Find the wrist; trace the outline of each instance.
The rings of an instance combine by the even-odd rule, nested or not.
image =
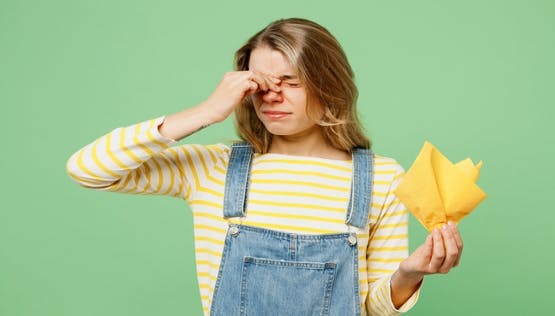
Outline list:
[[[197,114],[202,120],[202,121],[206,123],[205,125],[210,125],[224,121],[229,115],[229,114],[218,111],[216,106],[208,100],[206,100],[195,107]]]
[[[395,271],[394,276],[404,283],[417,283],[423,280],[424,274],[424,273],[416,271],[409,269],[403,264],[405,262],[402,262],[399,266],[397,270]]]

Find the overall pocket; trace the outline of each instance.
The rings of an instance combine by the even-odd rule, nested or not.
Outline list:
[[[336,263],[308,262],[287,261],[250,257],[244,257],[243,262],[241,282],[241,296],[240,315],[329,315],[330,304],[334,281],[336,267]]]

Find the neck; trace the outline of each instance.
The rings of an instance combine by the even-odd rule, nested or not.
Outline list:
[[[271,153],[301,156],[316,157],[341,160],[348,160],[352,158],[349,153],[342,151],[331,146],[326,143],[318,127],[316,130],[306,131],[302,133],[294,135],[273,135],[271,145],[268,152]]]

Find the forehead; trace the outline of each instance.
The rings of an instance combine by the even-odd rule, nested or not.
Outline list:
[[[249,70],[255,71],[268,74],[273,74],[279,77],[289,76],[293,77],[297,75],[296,70],[283,53],[279,51],[270,48],[266,46],[262,46],[252,50],[249,60]]]

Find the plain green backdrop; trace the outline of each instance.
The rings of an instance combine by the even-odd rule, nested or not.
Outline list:
[[[126,195],[80,189],[65,173],[65,163],[72,153],[110,130],[196,105],[209,95],[226,71],[231,70],[233,53],[250,35],[277,18],[297,16],[312,19],[326,26],[341,42],[353,66],[360,91],[359,106],[363,122],[379,154],[394,157],[407,169],[425,140],[431,141],[454,162],[467,157],[485,161],[479,184],[490,196],[459,225],[466,243],[461,265],[447,275],[427,276],[419,302],[409,315],[548,315],[552,302],[554,278],[554,169],[555,43],[555,1],[474,0],[448,1],[154,1],[0,0],[0,90],[2,150],[1,158],[0,263],[0,315],[12,316],[165,315],[201,315],[200,299],[196,286],[190,210],[184,201],[167,197]],[[191,136],[187,142],[208,144],[234,138],[233,124],[231,119]],[[411,217],[411,250],[425,239],[425,230]]]

